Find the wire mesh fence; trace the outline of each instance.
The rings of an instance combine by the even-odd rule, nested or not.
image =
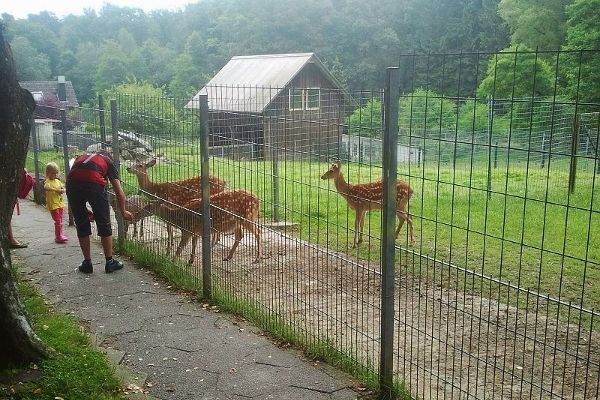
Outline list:
[[[308,73],[287,87],[206,86],[202,93],[207,100],[206,116],[202,119],[200,99],[165,99],[121,94],[107,107],[69,109],[63,121],[39,122],[29,166],[38,165],[100,148],[119,152],[122,182],[137,221],[120,236],[121,250],[162,265],[170,275],[200,290],[209,282],[211,296],[287,339],[303,345],[370,381],[383,373],[381,359],[392,354],[395,391],[414,398],[597,398],[600,378],[599,306],[600,296],[600,208],[598,188],[599,105],[585,99],[558,94],[556,84],[541,94],[534,87],[522,97],[515,88],[517,72],[535,83],[538,60],[517,71],[519,52],[505,75],[512,76],[512,89],[499,94],[502,81],[498,72],[489,93],[479,93],[490,64],[498,68],[503,63],[480,54],[406,56],[400,59],[400,95],[381,90],[353,91],[329,87]],[[387,220],[381,214],[386,161],[411,189],[398,185],[398,199],[411,199]],[[383,230],[403,222],[395,243],[394,296],[383,293]],[[398,104],[397,161],[391,161],[384,145],[386,103]],[[557,60],[549,76],[562,77],[562,53],[530,53],[529,57]],[[393,318],[393,347],[383,345],[382,318]],[[210,193],[210,224],[205,219],[203,188]],[[383,316],[384,301],[393,302],[394,317]],[[203,185],[200,173],[203,167],[210,175]],[[49,122],[52,135],[41,128]]]

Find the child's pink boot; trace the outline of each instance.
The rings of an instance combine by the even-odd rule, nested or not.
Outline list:
[[[61,244],[65,243],[68,241],[68,237],[65,236],[62,231],[62,225],[55,225],[55,242]]]

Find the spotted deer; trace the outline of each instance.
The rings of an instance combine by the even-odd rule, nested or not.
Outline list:
[[[224,260],[231,260],[243,236],[243,230],[251,232],[256,238],[256,255],[254,262],[258,262],[261,256],[260,239],[261,232],[258,221],[260,203],[258,198],[255,194],[242,190],[232,190],[218,193],[210,197],[210,207],[212,247],[218,242],[222,233],[234,232],[235,241],[227,256]],[[180,256],[182,251],[191,238],[192,242],[192,251],[189,261],[190,265],[194,262],[198,238],[202,231],[202,199],[194,199],[180,207],[168,204],[162,200],[149,203],[144,209],[181,228],[182,236],[176,251],[176,256]]]
[[[353,249],[361,243],[365,216],[367,211],[375,209],[381,209],[383,202],[383,181],[378,181],[351,185],[346,182],[342,174],[340,162],[334,162],[326,172],[321,177],[322,180],[333,179],[337,190],[347,201],[349,207],[355,210],[356,215],[355,220],[355,227]],[[413,190],[408,183],[398,179],[397,184],[397,198],[396,213],[399,219],[399,223],[395,234],[397,239],[400,230],[406,220],[409,228],[410,238],[411,245],[414,243],[412,220],[411,216],[407,211],[408,202],[413,193]]]
[[[144,209],[148,202],[144,197],[137,195],[131,195],[126,198],[126,209],[131,212],[133,219],[129,221],[124,220],[125,233],[127,234],[129,230],[129,226],[133,224],[133,238],[138,237],[138,232],[137,225],[140,224],[139,237],[142,238],[144,229],[144,219],[150,215]],[[108,194],[111,204],[114,210],[117,210],[117,203],[115,195],[110,190]]]
[[[136,175],[140,189],[149,194],[158,197],[174,204],[182,206],[194,199],[201,197],[201,188],[200,177],[198,176],[184,180],[168,182],[152,182],[148,175],[147,170],[156,164],[156,159],[153,159],[148,162],[143,162],[137,163],[127,168],[128,172]],[[211,175],[209,178],[211,195],[221,192],[225,189],[225,182],[217,177]],[[170,247],[174,243],[172,227],[168,222],[167,227],[168,238]]]

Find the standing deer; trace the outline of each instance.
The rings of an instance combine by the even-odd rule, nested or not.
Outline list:
[[[158,197],[174,204],[182,206],[190,201],[201,197],[201,188],[200,177],[198,176],[184,180],[169,182],[152,182],[148,176],[147,169],[156,164],[156,158],[148,162],[141,162],[127,168],[128,172],[136,175],[140,189],[150,194]],[[221,192],[225,189],[225,182],[217,177],[211,175],[209,178],[211,195]],[[171,224],[167,222],[167,230],[170,247],[173,245],[173,233]]]
[[[148,202],[144,197],[137,195],[131,195],[126,198],[126,209],[130,211],[134,218],[130,221],[124,221],[125,232],[127,235],[130,225],[133,225],[133,238],[136,238],[138,234],[137,224],[140,223],[139,236],[142,239],[144,228],[144,219],[150,215],[144,209]],[[111,204],[114,210],[117,210],[117,204],[115,194],[109,191],[108,196]]]
[[[362,238],[365,215],[367,211],[375,209],[381,209],[383,202],[383,181],[378,181],[352,185],[347,183],[342,175],[340,161],[331,164],[330,168],[321,177],[322,180],[333,179],[337,190],[347,201],[348,205],[356,212],[355,223],[355,230],[353,248],[362,242]],[[397,238],[400,230],[406,220],[408,225],[410,234],[410,243],[414,243],[412,220],[411,216],[407,211],[408,202],[413,193],[413,190],[408,183],[398,179],[397,184],[397,198],[396,213],[399,219],[399,223],[395,233]]]
[[[235,241],[227,256],[224,260],[230,260],[243,237],[243,230],[247,230],[255,236],[256,242],[256,256],[254,263],[258,262],[261,256],[260,241],[261,230],[258,224],[258,220],[260,203],[258,198],[255,194],[242,190],[232,190],[218,193],[210,197],[210,209],[212,240],[211,246],[215,245],[220,239],[220,234],[231,232],[235,233]],[[190,238],[192,238],[192,251],[188,263],[193,264],[195,257],[198,237],[202,232],[202,221],[201,217],[202,199],[194,199],[180,207],[168,205],[162,200],[150,203],[145,207],[145,211],[157,215],[161,218],[181,228],[182,236],[176,251],[176,256],[180,255]]]

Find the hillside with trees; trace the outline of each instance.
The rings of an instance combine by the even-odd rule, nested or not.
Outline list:
[[[193,94],[233,56],[273,53],[315,52],[340,81],[353,90],[381,87],[386,67],[397,65],[400,54],[481,51],[491,56],[506,48],[557,49],[600,48],[597,30],[589,29],[600,7],[600,0],[551,0],[540,9],[539,2],[531,0],[273,0],[205,0],[187,6],[181,11],[158,11],[147,13],[138,9],[107,4],[98,12],[90,10],[79,16],[70,15],[60,19],[48,12],[31,15],[26,19],[16,19],[8,14],[1,14],[14,54],[20,80],[54,79],[58,75],[64,75],[73,82],[82,103],[93,103],[98,94],[124,83],[145,82],[161,89],[168,96],[187,97]],[[590,78],[600,73],[596,56],[591,56],[582,72]],[[469,81],[462,81],[462,86],[469,85],[474,92],[479,84],[474,72]],[[565,80],[576,73],[577,60],[573,59]],[[598,87],[583,87],[587,96],[596,97]],[[447,77],[444,86],[453,87],[455,77]]]

